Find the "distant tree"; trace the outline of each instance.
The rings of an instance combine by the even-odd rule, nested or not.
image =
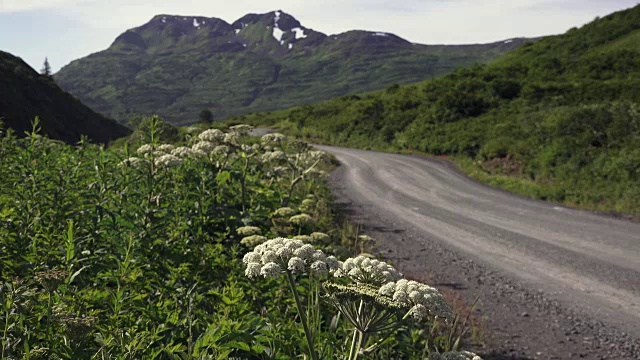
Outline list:
[[[41,75],[51,79],[52,77],[52,72],[51,67],[48,61],[48,58],[45,58],[44,62],[43,67],[41,70]]]
[[[199,117],[201,123],[210,124],[212,123],[214,119],[213,114],[210,110],[206,109],[205,109],[200,112]]]

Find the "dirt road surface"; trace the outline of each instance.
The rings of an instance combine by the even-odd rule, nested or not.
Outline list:
[[[316,146],[335,155],[342,165],[330,176],[337,199],[351,214],[352,220],[362,225],[365,232],[377,239],[376,250],[409,276],[429,279],[440,289],[452,289],[469,302],[480,293],[480,314],[486,317],[486,329],[480,332],[487,347],[478,350],[490,359],[640,359],[640,224],[512,195],[476,182],[459,173],[450,163],[437,159],[334,147]]]

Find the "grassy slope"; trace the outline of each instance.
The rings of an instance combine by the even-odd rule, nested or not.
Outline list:
[[[415,151],[434,154],[455,155],[467,172],[484,181],[533,197],[596,209],[640,214],[640,108],[636,105],[640,97],[640,6],[613,14],[562,35],[547,37],[535,43],[527,44],[487,65],[461,70],[434,80],[359,96],[347,96],[318,104],[267,114],[252,114],[242,119],[257,124],[278,126],[288,131],[329,143],[396,151]]]
[[[26,130],[31,130],[31,122],[36,116],[40,116],[43,133],[52,138],[72,143],[77,142],[83,134],[88,136],[93,141],[105,143],[117,138],[128,134],[128,129],[86,107],[71,95],[61,90],[53,81],[41,76],[20,59],[0,50],[0,119],[10,128],[21,134]]]
[[[56,74],[56,80],[66,89],[79,97],[97,111],[125,121],[133,115],[157,113],[175,124],[193,123],[202,109],[211,109],[217,119],[249,112],[279,109],[320,101],[350,93],[377,90],[395,83],[407,84],[447,73],[456,68],[490,60],[522,44],[524,39],[481,45],[455,46],[433,46],[415,45],[394,36],[377,36],[358,30],[330,37],[305,28],[306,39],[291,39],[292,32],[285,33],[286,44],[280,45],[266,27],[273,24],[273,15],[264,14],[252,20],[236,34],[234,26],[217,19],[207,19],[206,25],[198,30],[181,18],[162,23],[162,17],[157,17],[147,24],[121,35],[109,49],[73,62]],[[283,15],[281,22],[290,21],[294,27],[300,25],[294,18]]]

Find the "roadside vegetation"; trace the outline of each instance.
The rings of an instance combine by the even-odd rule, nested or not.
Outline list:
[[[321,143],[380,150],[451,156],[466,173],[488,183],[532,197],[584,208],[640,215],[640,108],[637,102],[640,96],[640,5],[593,21],[579,29],[574,28],[563,35],[546,37],[534,43],[528,43],[488,64],[457,71],[434,80],[406,86],[391,86],[385,90],[367,94],[346,96],[329,101],[276,112],[251,114],[230,120],[277,128],[288,134]]]
[[[223,130],[194,127],[174,132],[156,117],[142,120],[133,135],[108,149],[82,141],[74,147],[39,135],[37,119],[31,132],[21,139],[9,130],[0,133],[0,175],[3,180],[0,190],[0,357],[8,359],[228,359],[291,359],[306,355],[308,359],[479,359],[475,354],[458,350],[465,346],[466,319],[456,316],[439,291],[427,285],[406,279],[393,267],[361,252],[363,243],[371,239],[351,235],[336,223],[324,177],[334,164],[328,155],[280,134],[249,137],[250,126],[240,125]]]

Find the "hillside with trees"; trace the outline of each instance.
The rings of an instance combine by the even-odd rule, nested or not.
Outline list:
[[[298,107],[279,112],[254,114],[241,118],[254,124],[274,126],[319,142],[365,148],[455,156],[465,171],[489,183],[533,197],[596,209],[640,213],[640,71],[640,5],[596,20],[580,28],[573,28],[563,35],[546,37],[536,43],[528,43],[486,65],[463,69],[437,79],[407,86],[391,86],[385,90],[367,94],[345,96],[311,106]]]

